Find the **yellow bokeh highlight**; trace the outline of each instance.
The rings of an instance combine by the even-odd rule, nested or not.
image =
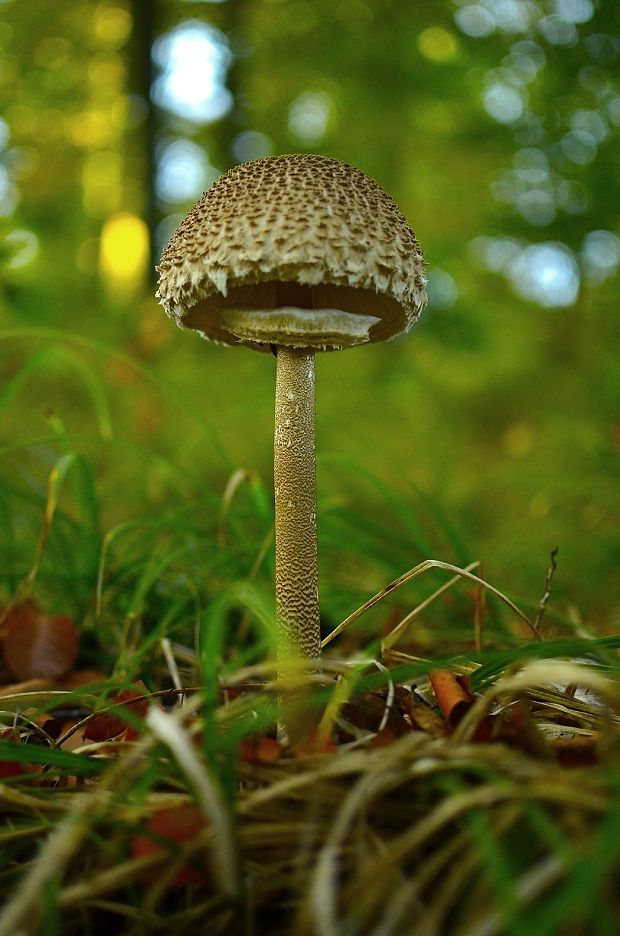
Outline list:
[[[100,239],[99,262],[100,272],[111,294],[118,298],[130,295],[138,289],[144,280],[147,269],[149,254],[149,232],[145,223],[139,216],[126,212],[119,212],[107,218],[103,225]]]
[[[421,32],[417,38],[417,45],[420,52],[424,57],[431,61],[439,63],[447,62],[456,56],[458,52],[458,45],[454,36],[447,30],[441,27],[429,27]]]
[[[132,17],[128,10],[118,6],[108,6],[102,3],[95,13],[94,26],[95,35],[100,42],[111,48],[118,48],[122,46],[129,36],[133,25]]]
[[[101,110],[90,110],[76,114],[69,118],[66,124],[66,133],[71,143],[78,147],[86,149],[97,149],[109,143],[114,135],[113,128],[108,114]]]

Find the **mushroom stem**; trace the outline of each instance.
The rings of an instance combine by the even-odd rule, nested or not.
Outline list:
[[[315,441],[315,409],[314,350],[277,346],[274,454],[276,585],[276,610],[278,629],[278,656],[281,661],[296,659],[317,659],[320,655],[320,630],[317,555]]]

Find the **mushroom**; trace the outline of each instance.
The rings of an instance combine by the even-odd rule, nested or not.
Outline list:
[[[274,460],[276,577],[276,605],[279,659],[294,657],[316,661],[320,656],[320,633],[316,521],[314,352],[341,349],[395,337],[413,326],[426,302],[423,256],[418,241],[397,206],[381,187],[356,168],[333,159],[312,155],[286,155],[242,163],[225,174],[208,190],[177,229],[165,249],[159,267],[158,297],[168,315],[210,340],[276,353],[276,383]]]

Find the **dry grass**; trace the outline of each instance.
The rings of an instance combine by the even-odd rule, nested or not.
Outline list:
[[[358,710],[369,714],[363,727],[351,726],[353,698],[342,699],[332,726],[333,748],[315,739],[314,752],[294,752],[283,744],[272,761],[242,755],[226,765],[230,739],[253,713],[270,712],[277,683],[247,689],[247,671],[240,674],[243,692],[217,709],[218,765],[208,764],[204,743],[205,726],[199,693],[171,712],[152,706],[142,736],[132,743],[85,745],[74,754],[109,763],[96,781],[65,767],[63,780],[46,780],[2,785],[0,794],[5,820],[2,843],[21,865],[5,866],[3,889],[14,886],[0,917],[1,936],[32,932],[162,932],[257,933],[332,934],[455,933],[472,936],[521,931],[519,920],[537,920],[535,932],[585,932],[593,907],[570,899],[576,875],[584,876],[597,859],[600,867],[590,886],[598,894],[617,868],[617,844],[601,858],[601,846],[618,828],[618,686],[612,678],[580,663],[538,659],[491,682],[456,726],[450,726],[428,707],[444,731],[414,730],[402,704],[408,694],[422,707],[429,690],[422,677],[358,694]],[[131,857],[131,843],[154,814],[194,802],[205,817],[204,827],[180,844],[163,843],[151,857]],[[497,728],[516,705],[528,713],[512,735],[473,741],[485,718]],[[177,887],[174,875],[189,865],[199,869],[205,880],[200,886]],[[606,915],[615,920],[619,909],[610,893]],[[329,692],[335,693],[345,680],[340,675]]]

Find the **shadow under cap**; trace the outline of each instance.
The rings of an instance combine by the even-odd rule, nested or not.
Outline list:
[[[310,347],[316,350],[332,350],[388,339],[406,330],[407,318],[397,301],[368,289],[326,284],[307,286],[292,282],[271,281],[230,288],[226,296],[214,294],[201,300],[183,315],[181,324],[196,330],[212,340],[268,351],[271,343],[295,347]]]

